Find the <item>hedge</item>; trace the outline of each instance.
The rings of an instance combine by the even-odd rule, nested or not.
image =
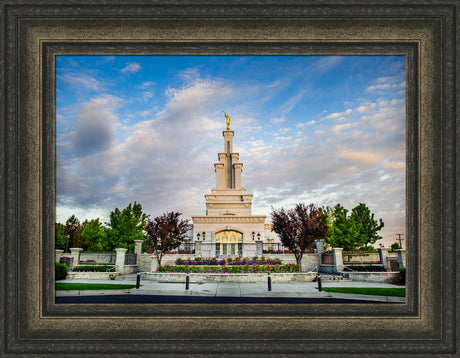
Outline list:
[[[86,265],[82,266],[78,266],[74,267],[72,271],[75,272],[105,272],[110,269],[112,269],[115,267],[112,265]]]
[[[55,263],[55,279],[58,280],[65,280],[68,272],[68,268],[66,264],[64,263]]]

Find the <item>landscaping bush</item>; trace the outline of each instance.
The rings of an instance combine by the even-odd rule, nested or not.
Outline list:
[[[352,270],[357,271],[363,272],[361,271],[368,272],[383,272],[387,271],[381,266],[377,266],[369,265],[364,266],[352,265],[353,266],[348,266],[346,267]]]
[[[394,284],[401,285],[405,285],[406,271],[406,269],[404,268],[399,268],[399,273],[397,277],[395,278],[394,279],[392,283]]]
[[[55,279],[58,280],[65,280],[68,272],[68,268],[66,264],[62,263],[55,263]]]
[[[115,267],[112,265],[86,265],[84,266],[77,266],[73,268],[73,272],[105,272],[110,269],[112,269]]]

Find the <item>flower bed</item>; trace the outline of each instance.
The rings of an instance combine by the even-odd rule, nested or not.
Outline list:
[[[270,264],[250,264],[240,265],[236,264],[231,266],[223,265],[178,265],[174,266],[166,265],[161,267],[160,272],[181,272],[204,273],[265,273],[272,272],[277,273],[294,272],[298,272],[298,266],[295,264],[283,264],[285,265],[277,264],[272,265]]]
[[[222,259],[212,258],[205,258],[197,257],[190,260],[184,260],[179,258],[175,261],[176,265],[227,265],[225,264],[232,265],[280,265],[282,262],[278,259],[273,259],[262,257],[253,257],[252,259],[246,258],[227,258],[226,260]]]

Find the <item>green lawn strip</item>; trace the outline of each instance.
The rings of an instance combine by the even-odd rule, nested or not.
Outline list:
[[[322,291],[340,293],[354,294],[369,295],[390,296],[405,297],[405,288],[376,288],[368,287],[370,288],[362,287],[322,287]]]
[[[127,284],[103,284],[93,283],[95,284],[89,283],[56,283],[56,290],[113,290],[128,289],[135,288],[137,285]]]

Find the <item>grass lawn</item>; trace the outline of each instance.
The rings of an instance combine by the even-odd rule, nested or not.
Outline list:
[[[135,288],[137,285],[127,284],[101,284],[93,283],[95,284],[89,283],[56,283],[55,290],[101,290],[124,289],[128,289]]]
[[[390,296],[405,297],[405,288],[376,288],[354,287],[323,287],[322,290],[327,292],[344,293],[356,294],[369,295]]]

